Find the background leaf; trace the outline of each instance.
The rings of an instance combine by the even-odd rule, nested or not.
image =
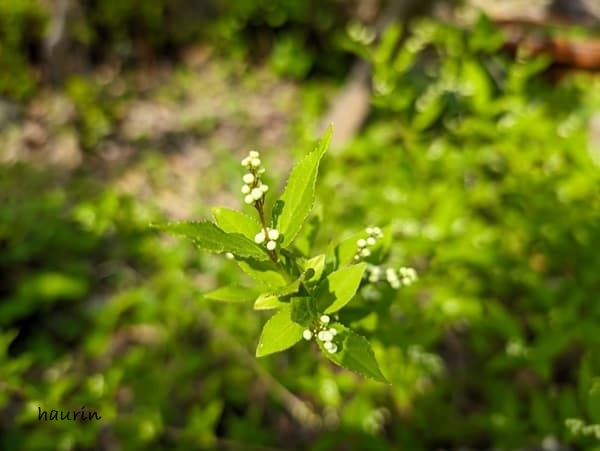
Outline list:
[[[331,136],[332,130],[330,126],[314,150],[307,155],[293,168],[284,191],[279,201],[283,203],[283,208],[277,222],[277,227],[283,236],[282,246],[286,247],[294,240],[311,211],[314,202],[315,188],[319,165],[321,159],[328,147]]]

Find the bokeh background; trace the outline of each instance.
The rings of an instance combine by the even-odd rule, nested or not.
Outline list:
[[[13,450],[237,449],[242,450],[600,450],[600,385],[600,75],[600,14],[597,0],[440,2],[399,0],[1,0],[0,5],[0,449]],[[355,313],[352,325],[371,340],[391,386],[370,381],[332,366],[307,344],[258,361],[253,355],[265,315],[246,305],[217,304],[202,298],[202,293],[223,283],[244,281],[234,263],[157,234],[147,226],[161,220],[209,218],[212,205],[242,208],[240,159],[251,149],[260,149],[272,190],[282,187],[293,160],[308,150],[328,123],[334,122],[334,143],[322,166],[317,212],[323,218],[318,247],[372,224],[389,225],[393,233],[392,263],[417,267],[421,280],[409,289],[358,296],[366,308]],[[82,410],[101,414],[102,421],[38,421],[38,410]]]

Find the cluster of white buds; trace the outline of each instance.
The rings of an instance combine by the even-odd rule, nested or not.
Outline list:
[[[357,250],[353,260],[358,261],[362,258],[365,258],[371,255],[371,251],[370,248],[374,246],[377,240],[383,237],[383,233],[379,227],[366,227],[367,238],[362,238],[357,240]]]
[[[266,171],[261,166],[260,154],[256,151],[250,151],[247,157],[241,160],[241,165],[248,168],[248,173],[244,174],[242,178],[244,184],[241,189],[241,193],[245,195],[244,200],[245,204],[252,204],[263,198],[264,194],[268,191],[269,187],[261,182],[260,177]]]
[[[277,246],[277,242],[280,238],[280,233],[277,229],[267,228],[265,234],[265,230],[262,230],[255,235],[254,241],[258,244],[263,244],[266,240],[266,246],[267,250],[271,251],[275,250]]]
[[[368,281],[374,283],[382,280],[386,280],[392,288],[397,289],[403,286],[408,286],[414,283],[418,278],[416,270],[411,267],[401,267],[397,270],[390,268],[384,269],[381,267],[373,265],[369,265],[366,270]]]
[[[337,352],[338,346],[334,342],[334,338],[337,334],[337,330],[333,327],[328,327],[331,318],[327,315],[322,315],[319,319],[319,325],[317,329],[313,331],[309,329],[305,329],[303,332],[303,338],[308,341],[312,339],[315,335],[317,339],[323,343],[323,347],[331,354]]]

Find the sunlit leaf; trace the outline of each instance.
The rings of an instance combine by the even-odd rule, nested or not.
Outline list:
[[[302,339],[303,327],[292,320],[291,317],[292,307],[288,304],[279,309],[265,324],[256,350],[256,356],[260,357],[288,349]]]
[[[315,192],[315,186],[317,178],[319,165],[322,158],[328,147],[332,131],[330,126],[322,138],[319,142],[314,150],[307,155],[293,168],[284,191],[278,202],[282,209],[277,221],[277,227],[283,237],[282,246],[286,247],[293,242],[311,211],[314,202]]]

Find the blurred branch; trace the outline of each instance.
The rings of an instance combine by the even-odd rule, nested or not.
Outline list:
[[[306,428],[312,430],[321,428],[322,420],[320,416],[314,412],[308,404],[296,396],[283,385],[258,363],[255,357],[250,354],[245,347],[230,334],[226,330],[216,326],[217,322],[212,312],[205,310],[201,319],[205,323],[209,323],[211,326],[206,328],[221,342],[225,342],[229,344],[231,349],[242,361],[246,365],[252,369],[257,375],[262,384],[267,388],[269,393],[273,394],[284,406],[291,415],[295,419]]]

